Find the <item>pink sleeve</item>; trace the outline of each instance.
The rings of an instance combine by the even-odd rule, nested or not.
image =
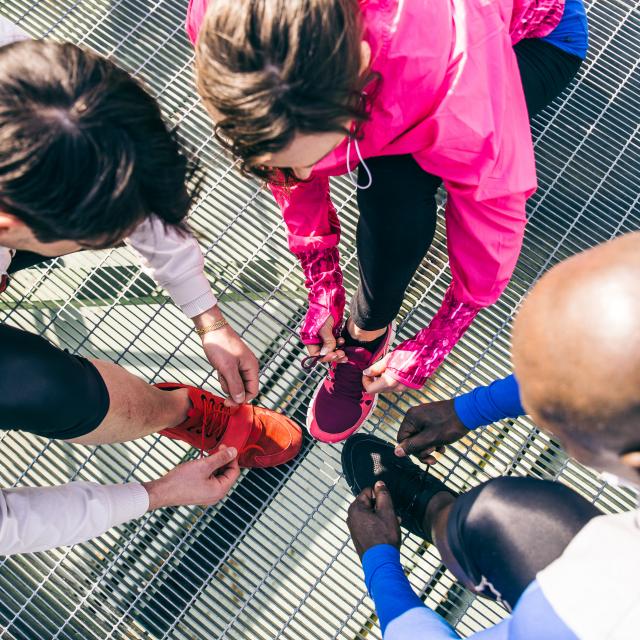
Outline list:
[[[321,342],[317,333],[330,315],[334,319],[334,335],[339,336],[345,303],[345,295],[337,245],[340,238],[340,227],[336,212],[330,198],[328,177],[315,176],[308,180],[289,186],[269,185],[280,207],[287,228],[289,249],[298,257],[305,276],[305,285],[308,291],[309,308],[300,329],[300,336],[304,344],[316,344]]]
[[[496,301],[508,283],[516,264],[520,252],[526,221],[525,210],[526,194],[512,194],[501,198],[479,201],[473,199],[473,189],[446,184],[449,195],[446,216],[447,242],[452,279],[441,307],[427,328],[420,331],[415,337],[400,344],[391,355],[387,369],[396,380],[411,388],[421,388],[463,335],[481,308]]]

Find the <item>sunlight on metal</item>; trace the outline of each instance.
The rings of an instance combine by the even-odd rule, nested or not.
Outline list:
[[[351,497],[340,471],[340,447],[307,443],[299,461],[279,469],[247,472],[226,500],[213,508],[176,508],[153,513],[73,548],[0,560],[0,624],[2,637],[20,640],[124,638],[380,639],[380,631],[344,521]],[[0,14],[22,25],[32,35],[75,41],[111,57],[143,79],[160,102],[167,118],[180,129],[184,143],[196,151],[208,173],[190,221],[206,253],[207,270],[229,318],[262,359],[262,404],[288,413],[304,424],[305,407],[322,372],[305,373],[298,364],[303,353],[294,331],[305,310],[304,278],[287,249],[280,217],[269,193],[240,176],[212,138],[211,126],[195,94],[192,81],[192,51],[183,30],[187,0],[1,0]],[[423,391],[383,399],[365,429],[392,440],[403,413],[417,402],[444,398],[509,373],[509,338],[512,316],[529,288],[546,269],[575,252],[640,227],[637,180],[640,173],[640,3],[627,0],[590,2],[591,50],[576,82],[534,122],[540,188],[527,206],[530,218],[523,251],[512,282],[497,304],[483,312]],[[0,302],[0,320],[39,333],[69,351],[117,362],[149,381],[177,380],[219,389],[189,324],[141,270],[127,248],[70,256],[20,273]],[[458,491],[504,473],[561,480],[610,513],[628,509],[634,504],[630,493],[605,485],[594,473],[570,460],[527,419],[502,422],[449,448],[433,471]],[[94,448],[70,445],[12,432],[0,434],[0,482],[4,487],[60,484],[73,479],[115,482],[150,479],[194,453],[178,442],[152,437],[126,444]],[[456,584],[432,547],[408,536],[401,552],[413,587],[464,635],[494,623],[506,614],[499,605],[480,600]],[[400,318],[398,341],[428,324],[449,282],[443,225],[407,294]],[[342,253],[347,291],[353,292],[358,277],[353,235],[357,217],[353,186],[343,177],[331,185],[343,226]]]

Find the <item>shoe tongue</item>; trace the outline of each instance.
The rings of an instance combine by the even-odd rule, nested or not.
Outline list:
[[[364,371],[370,364],[372,353],[366,349],[361,347],[347,347],[343,349],[348,359],[347,365],[351,365],[357,368],[361,371]]]
[[[254,427],[254,414],[253,407],[248,404],[244,404],[231,411],[226,428],[218,444],[224,444],[228,447],[235,447],[240,454],[249,439]]]

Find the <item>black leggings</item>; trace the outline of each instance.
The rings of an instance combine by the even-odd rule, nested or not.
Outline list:
[[[85,358],[73,355],[56,347],[40,336],[6,325],[0,325],[0,429],[25,431],[49,438],[64,439],[77,438],[94,430],[104,420],[109,408],[109,396],[105,383],[95,366]],[[13,272],[49,259],[30,252],[17,252],[9,270]]]
[[[351,304],[351,314],[357,327],[367,330],[382,329],[395,318],[402,304],[406,288],[429,248],[434,236],[437,217],[436,193],[441,183],[441,179],[422,170],[411,155],[370,158],[366,162],[373,179],[370,188],[358,191],[357,196],[360,215],[357,226],[356,239],[360,276],[360,283]],[[535,115],[561,93],[578,71],[583,60],[541,40],[531,39],[519,42],[514,48],[519,66],[524,93],[530,117]],[[366,176],[359,176],[359,181],[364,181]]]
[[[598,509],[578,494],[560,483],[520,477],[504,477],[489,481],[458,497],[451,510],[447,524],[447,536],[450,548],[457,562],[474,585],[479,586],[481,594],[500,601],[512,608],[527,586],[536,578],[536,574],[560,556],[569,543],[591,518],[602,514]]]

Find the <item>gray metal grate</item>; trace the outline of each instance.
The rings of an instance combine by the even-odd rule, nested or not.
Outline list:
[[[0,560],[0,623],[5,638],[28,640],[39,638],[263,638],[381,638],[344,522],[351,495],[340,475],[339,447],[307,443],[304,457],[286,468],[248,472],[224,502],[211,509],[179,508],[151,514],[74,548]],[[210,126],[192,88],[192,53],[182,29],[187,2],[143,0],[0,0],[1,14],[23,25],[32,35],[74,40],[112,57],[147,81],[169,119],[180,126],[185,141],[198,152],[209,173],[191,221],[206,251],[207,267],[230,319],[262,358],[262,403],[302,419],[319,374],[304,374],[298,364],[301,352],[293,330],[303,313],[305,297],[301,275],[286,247],[280,217],[268,193],[239,176],[211,139]],[[484,311],[424,391],[382,401],[367,427],[391,439],[406,408],[426,399],[441,399],[509,372],[509,337],[512,315],[529,287],[548,267],[577,251],[640,226],[637,180],[640,170],[640,2],[629,0],[602,0],[589,4],[592,49],[578,81],[534,124],[540,188],[529,204],[530,222],[521,259],[509,288],[496,305]],[[22,273],[0,303],[0,320],[39,333],[71,351],[115,361],[148,380],[173,380],[217,386],[186,321],[139,269],[127,248],[59,259]],[[526,419],[501,423],[450,448],[436,469],[454,488],[463,489],[500,474],[528,474],[563,481],[610,513],[632,507],[630,494],[607,486],[591,472],[570,460]],[[126,444],[94,448],[68,445],[11,432],[0,434],[0,482],[2,486],[55,484],[78,479],[112,482],[153,477],[192,454],[182,444],[153,437]],[[409,536],[401,553],[415,589],[465,636],[503,617],[500,606],[476,599],[452,580],[432,548]],[[427,323],[449,283],[442,227],[405,300],[398,339],[403,339]],[[357,274],[353,240],[356,217],[353,187],[339,178],[332,187],[343,225],[342,253],[347,290],[354,290]]]

